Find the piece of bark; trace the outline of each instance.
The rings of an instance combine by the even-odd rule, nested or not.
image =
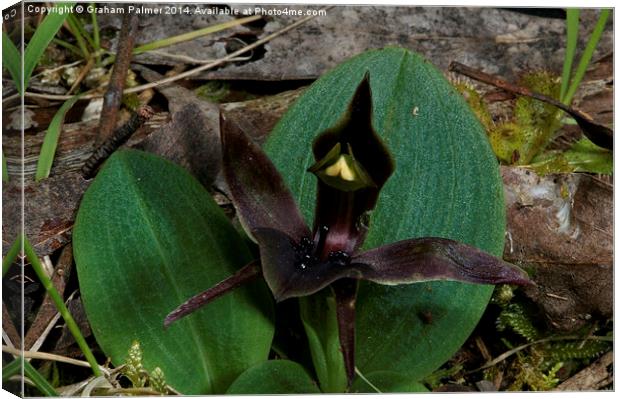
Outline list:
[[[191,173],[206,187],[210,186],[219,172],[221,165],[221,147],[219,141],[219,129],[215,132],[213,121],[206,116],[198,105],[188,104],[172,115],[172,120],[138,144],[136,144],[135,148],[150,152],[161,156],[181,166]]]
[[[75,214],[83,193],[92,181],[84,179],[79,171],[93,152],[97,125],[96,120],[65,125],[59,141],[51,176],[37,184],[34,180],[37,160],[43,139],[43,133],[32,136],[25,136],[25,159],[24,163],[25,175],[24,197],[25,233],[40,256],[48,255],[69,242]],[[20,231],[21,221],[21,190],[18,172],[21,167],[18,156],[20,152],[20,139],[15,137],[6,137],[3,143],[3,148],[7,161],[10,178],[9,182],[3,185],[2,196],[3,217],[2,229],[2,250],[6,251]],[[154,130],[159,128],[168,118],[168,113],[161,113],[154,116],[135,133],[125,146],[131,146],[138,143]]]
[[[25,216],[24,223],[25,233],[39,256],[45,256],[55,251],[69,242],[76,210],[83,193],[89,184],[79,173],[70,172],[59,176],[53,176],[38,183],[27,181],[24,187],[24,212]],[[21,230],[21,188],[16,179],[12,179],[10,183],[3,187],[3,222],[2,226],[3,250],[7,249]]]
[[[565,20],[527,15],[504,9],[465,7],[431,7],[337,6],[295,31],[274,39],[264,46],[265,53],[262,58],[239,64],[230,64],[217,70],[205,72],[195,78],[274,80],[315,79],[341,62],[366,50],[396,45],[418,52],[444,71],[453,59],[511,80],[524,70],[532,68],[542,68],[558,71],[562,71],[565,43]],[[613,48],[613,24],[609,23],[597,47],[597,54],[604,54]],[[260,38],[291,22],[297,17],[275,16],[264,28]],[[593,27],[598,15],[595,10],[584,10],[581,15],[582,26]],[[321,8],[316,6],[282,6],[264,7],[270,9],[297,8],[302,10]],[[583,49],[590,32],[579,36],[579,49]]]
[[[613,125],[614,106],[613,65],[613,53],[610,53],[592,63],[584,77],[574,98],[573,102],[578,108],[592,116],[593,118],[601,123],[611,126]]]
[[[24,339],[24,346],[27,350],[31,348],[35,341],[39,338],[58,311],[49,294],[46,294],[34,320],[31,325]],[[63,297],[66,285],[70,275],[73,263],[72,244],[68,244],[63,248],[51,279],[53,285],[56,289],[61,297]]]
[[[70,171],[79,171],[83,164],[91,155],[94,149],[97,126],[97,119],[83,122],[65,124],[60,136],[50,176],[58,176]],[[44,130],[34,135],[24,135],[24,173],[26,180],[34,180],[38,158],[45,134]],[[11,182],[17,181],[22,166],[20,161],[21,151],[21,136],[4,136],[3,141],[3,148],[7,163],[7,168]],[[136,143],[161,126],[169,119],[169,113],[161,112],[156,114],[139,129],[134,134],[129,141],[129,145]]]
[[[21,348],[21,339],[19,334],[4,302],[2,304],[2,329],[7,335],[11,341],[15,348]]]
[[[533,279],[537,286],[524,287],[524,293],[540,307],[552,327],[565,331],[575,330],[583,325],[593,316],[612,317],[613,302],[613,190],[610,183],[587,174],[550,175],[542,177],[523,168],[501,167],[507,210],[507,238],[504,253],[504,259],[527,268],[534,268]]]
[[[219,110],[217,105],[200,98],[191,91],[173,83],[156,88],[167,98],[172,118],[170,122],[151,134],[134,147],[160,155],[184,167],[191,173],[207,188],[211,185],[219,173],[222,160],[219,123]],[[142,66],[135,67],[147,81],[154,81],[164,78],[161,74]]]
[[[350,6],[334,7],[298,29],[276,38],[255,52],[251,60],[227,64],[221,68],[196,75],[195,79],[264,80],[274,81],[283,80],[315,79],[341,62],[366,50],[397,46],[416,51],[444,70],[454,60],[512,79],[527,69],[542,68],[560,72],[563,64],[565,45],[565,19],[529,15],[511,10],[486,7],[434,7]],[[163,49],[157,53],[146,53],[135,57],[136,61],[153,65],[177,65],[187,63],[184,58],[216,59],[226,55],[238,40],[249,43],[262,38],[295,21],[299,16],[275,15],[274,10],[318,10],[325,7],[297,5],[263,5],[259,8],[273,11],[266,19],[266,25],[255,24],[237,27]],[[206,16],[195,13],[191,15],[142,15],[137,43],[141,44],[231,20],[231,15]],[[598,10],[581,10],[580,21],[585,30],[578,38],[578,53],[583,50],[598,17]],[[609,21],[597,48],[595,59],[613,49],[613,22]],[[120,15],[102,15],[101,27],[120,27]],[[246,5],[232,4],[224,8],[243,10]]]
[[[600,358],[590,365],[557,386],[554,390],[557,391],[589,391],[598,390],[613,383],[613,371],[609,370],[610,366],[612,366],[614,359],[612,351],[606,353]]]

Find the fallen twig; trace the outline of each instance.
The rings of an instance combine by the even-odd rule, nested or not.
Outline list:
[[[128,140],[131,135],[146,121],[151,118],[154,112],[149,106],[142,106],[131,116],[127,123],[115,130],[111,137],[107,138],[93,153],[85,163],[81,171],[82,175],[85,179],[91,178],[98,167],[117,149]]]
[[[613,363],[613,352],[611,351],[606,353],[600,358],[590,365],[560,384],[553,390],[560,391],[597,390],[612,383],[613,379],[613,375],[608,371],[608,367]]]
[[[19,356],[21,355],[25,358],[44,360],[54,361],[61,362],[87,368],[90,368],[91,366],[88,362],[68,357],[46,352],[24,351],[23,352],[19,349],[11,348],[7,346],[3,345],[2,347],[2,351],[11,354]],[[101,371],[109,374],[109,370],[99,364],[98,366]]]
[[[552,341],[573,340],[584,339],[584,337],[576,335],[569,335],[571,336],[550,337],[538,340],[521,345],[505,352],[499,356],[492,360],[487,362],[482,366],[476,369],[468,371],[464,374],[469,374],[473,373],[492,367],[505,360],[509,357],[533,345],[539,344]],[[586,339],[605,341],[611,341],[614,339],[610,337],[600,336],[590,336],[585,338]]]
[[[124,5],[125,12],[117,44],[118,48],[115,61],[110,78],[107,90],[104,96],[104,100],[101,112],[99,128],[96,140],[96,144],[101,144],[112,135],[116,125],[118,112],[121,102],[126,80],[127,74],[132,56],[133,48],[138,26],[138,14],[128,12],[129,3]]]
[[[471,78],[494,86],[506,91],[516,94],[532,98],[552,105],[564,111],[574,118],[586,136],[595,144],[601,147],[612,150],[613,148],[613,131],[609,128],[601,124],[595,123],[591,116],[582,111],[564,104],[557,100],[539,93],[531,91],[527,88],[512,84],[498,77],[483,72],[457,62],[452,62],[448,70],[462,74]]]
[[[72,85],[67,93],[69,95],[74,93],[75,91],[79,86],[83,80],[88,74],[92,68],[95,64],[94,58],[91,57],[88,61],[86,65],[82,68],[79,74],[76,78],[74,83]]]

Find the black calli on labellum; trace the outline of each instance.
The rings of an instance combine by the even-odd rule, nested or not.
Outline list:
[[[381,189],[395,169],[388,150],[374,130],[372,122],[372,96],[367,72],[358,87],[344,116],[337,125],[320,134],[312,145],[316,163],[308,169],[318,177],[315,218],[312,231],[305,223],[291,193],[267,155],[234,124],[222,118],[223,170],[233,203],[244,229],[259,246],[260,259],[245,266],[234,275],[184,303],[168,315],[164,322],[166,326],[231,290],[262,275],[277,301],[310,295],[328,286],[332,288],[336,298],[340,341],[349,385],[354,377],[355,305],[358,279],[386,285],[408,284],[427,281],[448,280],[484,284],[530,284],[527,274],[520,269],[478,249],[449,239],[430,237],[405,240],[365,251],[359,251],[369,229],[368,214],[375,207]]]

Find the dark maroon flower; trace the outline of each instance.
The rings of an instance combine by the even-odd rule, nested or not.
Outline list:
[[[340,340],[349,382],[354,378],[354,325],[357,282],[361,279],[385,285],[408,284],[426,281],[449,280],[485,284],[529,284],[528,276],[520,269],[478,249],[449,239],[428,237],[401,241],[366,251],[359,250],[368,230],[368,214],[375,206],[381,189],[395,168],[389,152],[374,130],[372,123],[372,97],[367,73],[356,91],[345,115],[337,125],[319,135],[312,146],[316,162],[309,170],[318,177],[317,202],[313,230],[306,225],[289,190],[266,154],[235,125],[222,119],[224,174],[239,218],[245,230],[260,248],[260,262],[254,261],[226,280],[187,301],[167,316],[164,323],[168,325],[234,288],[262,274],[277,301],[313,294],[331,284],[336,298]]]

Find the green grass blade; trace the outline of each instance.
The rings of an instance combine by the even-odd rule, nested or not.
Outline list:
[[[55,397],[59,395],[50,383],[28,362],[24,362],[24,374],[33,382],[40,392],[49,397]]]
[[[22,247],[21,233],[15,240],[9,249],[6,255],[3,259],[2,264],[2,276],[3,278],[11,265],[16,259]]]
[[[60,39],[54,37],[53,42],[54,43],[65,48],[72,52],[79,57],[83,56],[82,52],[79,48],[74,45]]]
[[[23,237],[24,252],[32,267],[41,283],[44,287],[61,315],[65,321],[76,342],[82,351],[85,357],[90,365],[95,376],[101,376],[102,374],[98,364],[80,330],[66,306],[62,298],[52,283],[50,279],[44,270],[40,260],[27,238]]]
[[[96,54],[96,60],[98,67],[101,62],[101,56],[100,52],[101,48],[100,43],[99,26],[96,12],[94,11],[95,7],[95,3],[91,3],[93,10],[91,13],[91,19],[93,35],[94,46],[94,50]]]
[[[4,30],[2,33],[2,55],[3,63],[9,72],[14,82],[19,93],[22,94],[21,63],[21,54],[13,42]]]
[[[12,361],[8,364],[2,368],[2,381],[5,382],[11,377],[19,373],[20,373],[22,366],[22,358],[18,357]]]
[[[561,84],[560,99],[563,99],[569,86],[573,61],[576,50],[579,27],[579,18],[580,10],[572,8],[566,11],[567,15],[566,20],[566,32],[567,36],[566,43],[566,47]]]
[[[95,43],[93,37],[89,33],[84,27],[82,21],[75,16],[74,14],[70,14],[67,21],[76,29],[80,36],[86,40],[92,49],[95,49]]]
[[[3,183],[7,183],[9,182],[9,178],[7,166],[7,162],[3,152],[2,150],[2,179]]]
[[[57,111],[48,127],[41,149],[37,164],[36,177],[35,176],[36,181],[43,180],[49,176],[54,159],[55,154],[64,118],[67,112],[79,99],[80,95],[76,95],[67,100]]]
[[[587,44],[569,88],[563,100],[564,104],[570,104],[573,97],[576,92],[590,62],[594,52],[603,32],[606,23],[610,13],[609,9],[601,10],[601,13],[594,29]]]
[[[151,42],[135,48],[132,53],[135,55],[149,51],[173,45],[179,43],[195,39],[202,36],[217,32],[239,25],[257,20],[261,18],[260,16],[250,16],[207,27],[190,32],[167,38]]]
[[[28,86],[29,80],[43,53],[58,31],[67,17],[67,13],[55,13],[48,14],[37,28],[29,43],[25,50],[24,59],[24,91]],[[66,6],[70,6],[75,3],[58,3],[54,5],[59,8]]]
[[[90,53],[86,44],[86,41],[81,32],[78,26],[79,24],[75,22],[72,18],[68,18],[67,21],[68,26],[71,33],[75,38],[77,42],[83,57],[88,59]]]

